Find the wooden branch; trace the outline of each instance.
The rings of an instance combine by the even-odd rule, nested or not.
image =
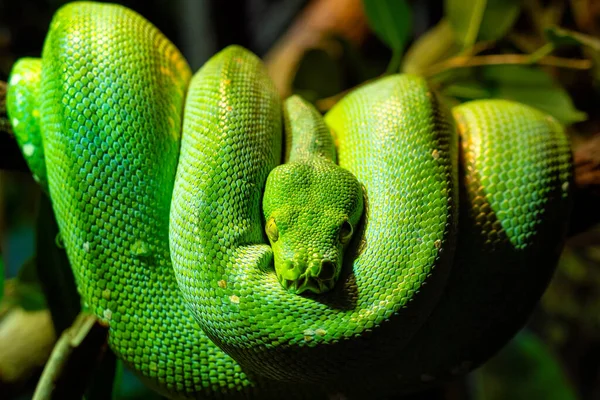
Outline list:
[[[534,64],[580,70],[586,70],[592,68],[592,63],[590,60],[565,58],[553,56],[545,56],[538,59],[532,58],[531,55],[521,54],[497,54],[499,55],[471,56],[459,56],[448,59],[433,65],[423,75],[429,77],[451,69],[491,65],[525,65]]]
[[[578,150],[574,155],[574,164],[575,170],[576,186],[580,188],[588,188],[597,192],[600,194],[600,133],[578,146]]]
[[[69,399],[81,399],[85,391],[95,369],[107,347],[108,327],[101,324],[96,317],[85,313],[81,313],[70,328],[64,331],[56,344],[40,378],[32,400]]]
[[[587,230],[594,225],[600,222],[600,133],[597,134],[575,146],[574,153],[574,175],[575,181],[574,204],[569,233],[569,237]]]

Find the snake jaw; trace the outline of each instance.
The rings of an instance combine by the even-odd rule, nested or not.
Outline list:
[[[295,280],[289,280],[284,278],[279,282],[281,282],[284,288],[288,291],[294,294],[299,294],[302,292],[301,289],[303,285],[302,280],[299,279]]]
[[[291,293],[296,294],[300,294],[306,291],[309,291],[318,294],[326,292],[332,289],[335,283],[333,279],[325,280],[321,280],[317,278],[305,275],[295,280],[284,279],[286,278],[280,278],[280,282],[284,288]]]
[[[294,294],[299,294],[308,291],[318,294],[326,292],[330,290],[334,287],[337,276],[335,264],[325,259],[324,261],[312,262],[309,268],[304,265],[294,265],[291,261],[282,262],[286,268],[282,271],[276,269],[277,273],[277,277],[284,289]]]

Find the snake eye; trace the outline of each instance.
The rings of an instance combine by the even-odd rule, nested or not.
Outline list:
[[[266,225],[265,230],[268,237],[273,243],[277,241],[279,237],[279,232],[276,224],[274,218],[270,218],[267,222]]]
[[[339,236],[340,234],[340,240],[342,244],[347,244],[350,240],[352,236],[353,232],[353,228],[349,221],[345,220],[342,224],[341,226]]]

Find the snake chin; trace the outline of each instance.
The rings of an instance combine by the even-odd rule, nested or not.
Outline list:
[[[335,281],[333,278],[329,279],[320,279],[306,274],[295,280],[278,277],[284,289],[293,294],[300,294],[307,291],[317,294],[324,293],[331,290],[335,286]]]
[[[288,259],[281,261],[276,260],[275,265],[275,269],[277,277],[283,288],[292,293],[299,294],[308,291],[318,294],[327,292],[333,288],[339,275],[341,268],[341,258],[337,263],[328,258],[318,258],[309,262],[298,260],[293,261]]]

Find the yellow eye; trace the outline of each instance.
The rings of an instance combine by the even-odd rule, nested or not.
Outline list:
[[[267,221],[265,229],[267,235],[271,242],[273,242],[273,243],[277,241],[279,237],[279,234],[277,226],[275,222],[274,218],[271,218]]]
[[[340,228],[340,234],[339,232],[340,242],[343,244],[347,244],[350,240],[352,236],[353,232],[353,228],[349,221],[345,220],[342,224]]]

